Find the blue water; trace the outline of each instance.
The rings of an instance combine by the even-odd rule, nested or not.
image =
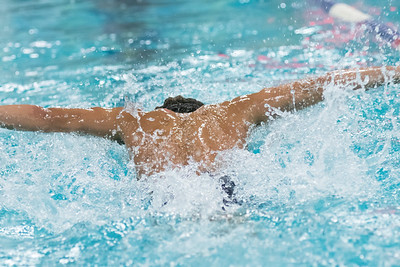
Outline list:
[[[399,85],[387,85],[368,92],[327,88],[326,101],[298,113],[288,114],[253,130],[248,139],[248,150],[225,151],[220,156],[224,163],[221,172],[231,175],[237,186],[237,197],[242,204],[222,208],[224,195],[215,179],[206,174],[196,176],[193,166],[170,171],[138,181],[125,148],[113,142],[94,137],[59,133],[49,134],[0,130],[0,265],[49,265],[230,266],[359,266],[392,266],[400,263],[400,184]],[[353,24],[325,21],[322,11],[306,1],[198,0],[187,1],[177,0],[125,1],[117,0],[3,0],[0,6],[0,104],[35,104],[43,106],[80,107],[115,107],[123,104],[124,97],[149,111],[167,97],[179,94],[209,103],[219,102],[269,86],[340,68],[389,64],[398,64],[399,53],[359,31]],[[399,2],[369,0],[348,2],[384,21],[399,26]]]

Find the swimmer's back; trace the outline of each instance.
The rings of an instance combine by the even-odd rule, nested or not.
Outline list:
[[[236,146],[242,147],[246,136],[246,130],[231,121],[226,119],[227,111],[219,105],[206,105],[191,113],[177,113],[164,109],[159,109],[146,113],[142,113],[136,118],[128,113],[125,116],[127,121],[123,128],[124,134],[124,140],[130,151],[136,164],[139,174],[150,174],[161,171],[168,167],[187,165],[192,160],[200,163],[201,168],[207,169],[211,166],[218,151],[230,149]]]

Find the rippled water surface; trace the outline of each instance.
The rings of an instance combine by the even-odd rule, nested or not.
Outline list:
[[[221,153],[224,164],[220,174],[229,174],[236,184],[237,199],[241,204],[222,208],[225,195],[216,179],[207,174],[196,175],[193,165],[137,181],[134,168],[124,147],[110,141],[94,137],[59,133],[49,134],[0,130],[0,265],[87,265],[278,266],[282,265],[383,266],[397,265],[400,260],[400,181],[399,86],[390,84],[367,92],[328,86],[324,102],[300,112],[289,114],[252,130],[249,135],[247,150],[234,150]],[[328,18],[312,1],[192,0],[141,0],[3,0],[0,6],[0,104],[31,104],[66,107],[121,106],[125,96],[146,110],[151,110],[169,96],[180,94],[198,99],[208,104],[222,101],[266,87],[312,75],[322,74],[333,69],[399,63],[399,53],[353,25]],[[390,0],[376,1],[351,1],[349,3],[385,22],[399,27],[399,2]]]

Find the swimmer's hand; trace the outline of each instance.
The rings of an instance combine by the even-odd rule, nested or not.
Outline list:
[[[31,131],[54,132],[80,132],[113,139],[121,142],[121,135],[118,129],[118,116],[121,112],[123,108],[116,108],[106,109],[102,108],[80,109],[56,108],[44,108],[32,105],[10,105],[8,106],[0,106],[0,126],[4,128]]]

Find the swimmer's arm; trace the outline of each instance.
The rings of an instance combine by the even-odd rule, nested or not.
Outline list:
[[[32,105],[11,105],[7,106],[0,106],[0,126],[4,128],[29,131],[56,132],[78,132],[97,136],[110,138],[118,141],[122,141],[120,132],[118,128],[118,118],[123,108],[113,108],[107,109],[103,108],[79,109],[57,108],[44,108]]]
[[[369,68],[334,71],[320,77],[313,78],[309,78],[278,86],[264,89],[256,93],[236,98],[231,101],[224,102],[220,105],[225,106],[227,113],[233,116],[235,120],[241,120],[256,124],[267,120],[272,117],[277,116],[282,112],[297,110],[313,105],[323,100],[323,92],[325,87],[330,84],[337,86],[344,86],[356,89],[364,88],[366,90],[380,86],[390,81],[396,83],[400,83],[400,67],[389,67],[373,67]]]

